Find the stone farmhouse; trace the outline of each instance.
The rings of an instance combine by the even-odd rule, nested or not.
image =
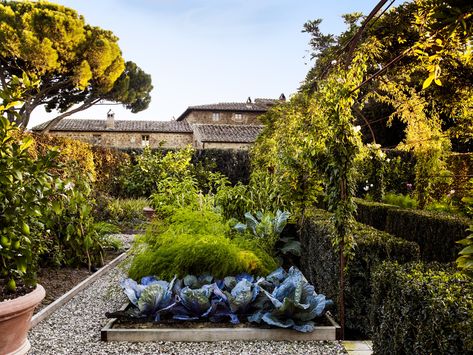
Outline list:
[[[109,111],[105,120],[73,119],[64,119],[50,130],[50,134],[72,138],[93,144],[124,149],[129,148],[141,148],[145,146],[170,148],[179,148],[191,145],[196,148],[203,149],[215,148],[226,149],[247,149],[256,139],[263,127],[258,117],[286,97],[282,94],[279,100],[271,99],[255,99],[253,103],[249,97],[245,103],[221,103],[188,107],[176,120],[164,121],[116,120],[113,112]],[[46,123],[31,128],[35,132],[42,130]]]

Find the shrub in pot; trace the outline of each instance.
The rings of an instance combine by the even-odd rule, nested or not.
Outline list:
[[[43,156],[33,158],[29,151],[29,147],[34,143],[32,137],[22,132],[5,117],[1,116],[0,121],[0,335],[0,354],[19,353],[26,353],[29,347],[26,335],[34,308],[44,298],[45,292],[42,286],[36,284],[36,272],[39,252],[44,245],[41,235],[42,226],[40,218],[44,210],[48,208],[49,196],[53,193],[54,179],[48,172],[54,164],[54,159],[57,154],[54,150]],[[0,106],[0,114],[4,110]]]

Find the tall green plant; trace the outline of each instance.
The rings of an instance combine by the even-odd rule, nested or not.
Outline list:
[[[45,212],[44,217],[42,221],[47,228],[49,239],[49,253],[45,256],[58,265],[78,265],[83,264],[88,265],[89,269],[94,265],[102,265],[103,259],[101,237],[95,228],[95,220],[93,216],[94,205],[94,201],[91,196],[91,183],[88,177],[81,174],[79,174],[64,181],[58,181],[55,185],[56,194],[53,199],[51,208]]]
[[[55,178],[48,171],[56,165],[54,160],[58,153],[53,149],[43,156],[34,159],[29,152],[34,141],[32,137],[23,133],[13,124],[9,122],[19,115],[14,107],[20,105],[25,90],[33,88],[38,83],[31,82],[27,76],[23,75],[21,79],[13,75],[9,87],[3,87],[0,93],[1,102],[0,109],[0,289],[4,287],[11,292],[15,292],[18,280],[33,286],[36,282],[36,272],[38,261],[38,252],[43,249],[42,229],[41,218],[45,209],[49,207],[49,198],[54,191]]]
[[[295,220],[301,222],[306,208],[313,205],[322,189],[323,173],[323,165],[326,159],[325,141],[328,135],[327,124],[325,117],[320,115],[316,108],[316,98],[306,93],[297,93],[286,103],[275,107],[261,118],[266,126],[251,152],[253,170],[252,175],[252,181],[259,176],[267,176],[271,178],[270,186],[267,186],[268,195],[268,204],[277,197],[279,200],[276,205],[272,204],[273,213],[282,208],[290,210]],[[265,206],[246,209],[249,210],[266,210]]]
[[[150,147],[145,147],[142,154],[135,156],[136,164],[129,163],[122,168],[122,185],[127,196],[132,197],[148,197],[158,189],[158,185],[163,179],[172,178],[183,179],[191,175],[191,160],[193,151],[190,147],[174,151],[170,151],[165,154],[159,151],[153,152]]]
[[[51,151],[45,156],[34,159],[29,155],[29,148],[33,143],[33,139],[29,136],[25,136],[19,141],[20,133],[17,127],[11,124],[6,117],[0,117],[0,281],[5,280],[6,288],[12,292],[16,290],[18,280],[35,285],[36,279],[35,275],[38,261],[38,250],[43,242],[41,232],[34,234],[37,228],[41,229],[41,218],[50,205],[49,198],[54,191],[54,178],[48,171],[54,164],[54,159],[57,155],[57,151]]]

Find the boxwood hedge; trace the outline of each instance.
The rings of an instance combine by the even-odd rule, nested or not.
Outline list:
[[[419,248],[416,243],[397,238],[368,226],[356,223],[354,231],[356,242],[353,259],[349,263],[346,278],[345,298],[346,302],[346,328],[369,335],[371,327],[369,317],[371,290],[370,280],[372,269],[386,260],[396,260],[402,263],[419,259]],[[301,267],[304,274],[315,286],[317,292],[324,293],[336,303],[339,295],[339,269],[338,254],[333,251],[330,236],[333,231],[333,226],[329,219],[331,214],[323,210],[315,209],[310,212],[301,229],[300,237],[302,245]]]
[[[391,262],[382,265],[373,272],[372,285],[373,294],[371,312],[371,321],[373,325],[373,349],[375,354],[473,354],[473,282],[465,275],[440,265],[409,264],[403,265]]]
[[[387,232],[397,237],[416,242],[420,246],[421,258],[425,261],[434,261],[446,263],[454,261],[457,257],[461,247],[454,242],[467,237],[468,219],[463,217],[434,212],[404,209],[393,206],[380,203],[369,202],[357,199],[357,214],[356,219],[360,222],[374,227]]]

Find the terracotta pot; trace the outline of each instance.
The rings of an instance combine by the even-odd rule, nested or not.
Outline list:
[[[11,300],[0,302],[0,354],[4,355],[17,354],[26,354],[30,348],[30,344],[27,338],[27,333],[30,328],[30,324],[34,309],[42,300],[45,296],[45,291],[43,287],[38,284],[35,290],[23,296]]]
[[[150,221],[152,221],[155,215],[155,212],[153,208],[149,207],[144,207],[143,210],[143,212],[146,218]]]

